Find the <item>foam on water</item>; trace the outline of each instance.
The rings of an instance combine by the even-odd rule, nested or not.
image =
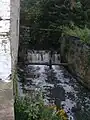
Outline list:
[[[81,114],[83,112],[85,115],[85,113],[89,112],[90,106],[90,99],[89,101],[90,96],[90,92],[88,91],[75,80],[67,71],[64,67],[60,66],[52,66],[52,69],[49,69],[49,67],[44,65],[26,65],[26,66],[22,68],[24,72],[26,77],[24,78],[26,79],[24,87],[28,93],[33,90],[34,91],[41,91],[43,92],[45,104],[56,104],[56,105],[61,107],[66,111],[69,118],[69,120],[77,120],[76,116],[74,115],[78,113],[79,114],[78,117],[80,116],[80,113],[82,118],[83,118],[82,116],[83,114]],[[35,51],[35,53],[33,52],[28,53],[27,57],[27,61],[33,62],[33,61],[37,62],[47,62],[45,61],[49,60],[49,56],[47,52],[46,53],[42,51],[38,52]],[[52,55],[55,56],[54,62],[58,61],[59,62],[57,55]],[[43,61],[42,61],[40,57],[42,53],[42,57],[44,58]],[[86,119],[82,119],[82,120],[86,120]],[[86,108],[87,112],[85,110]],[[46,58],[48,59],[45,59]],[[88,114],[89,116],[89,113]]]

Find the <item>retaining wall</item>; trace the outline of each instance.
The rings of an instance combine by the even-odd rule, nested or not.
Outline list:
[[[60,49],[62,61],[65,62],[71,63],[72,64],[68,66],[68,70],[77,78],[77,80],[87,87],[90,88],[90,46],[85,44],[82,42],[81,41],[79,38],[71,37],[67,36],[69,37],[65,37],[61,38],[61,44]]]
[[[11,25],[10,23],[11,27],[10,26],[11,30],[10,33],[11,33],[10,37],[11,35],[11,50],[12,64],[12,71],[14,69],[17,62],[18,51],[19,37],[19,21],[20,15],[19,17],[20,13],[20,0],[11,0]]]

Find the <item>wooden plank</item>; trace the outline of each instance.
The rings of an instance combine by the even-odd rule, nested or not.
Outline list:
[[[60,32],[62,30],[58,29],[49,29],[39,28],[35,28],[36,29],[35,30],[46,31],[54,31],[58,32],[59,31]],[[34,30],[35,29],[33,28],[26,26],[20,26],[20,28],[32,30]]]
[[[31,62],[33,63],[30,62],[25,64],[28,65],[48,65],[46,66],[55,65],[66,66],[70,64],[67,63],[54,63],[50,64],[46,62],[47,63],[41,63]]]

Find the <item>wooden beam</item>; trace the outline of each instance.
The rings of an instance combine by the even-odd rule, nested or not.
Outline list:
[[[53,31],[60,32],[62,30],[58,29],[49,29],[39,28],[35,28],[36,29],[35,30],[46,31]],[[26,26],[20,26],[20,28],[26,28],[24,29],[34,30],[35,29],[30,27]]]
[[[50,64],[46,62],[47,63],[41,63],[31,62],[33,63],[29,62],[24,64],[29,65],[45,65],[50,66],[50,65]],[[51,65],[57,65],[62,66],[67,66],[71,64],[68,63],[52,63]]]

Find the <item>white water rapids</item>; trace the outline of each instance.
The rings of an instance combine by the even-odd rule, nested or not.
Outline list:
[[[34,91],[42,91],[42,92],[44,96],[45,104],[56,104],[56,105],[61,107],[66,111],[68,116],[69,116],[69,120],[89,120],[90,116],[90,92],[78,83],[76,79],[74,79],[72,75],[62,66],[57,66],[53,65],[51,70],[48,66],[42,65],[29,65],[29,64],[24,66],[24,64],[23,63],[20,67],[20,71],[19,78],[22,82],[22,75],[23,73],[25,82],[23,87],[21,87],[22,85],[19,86],[20,92],[28,93],[29,95]],[[32,62],[45,62],[49,60],[49,52],[41,51],[28,51],[27,54],[27,61]],[[56,52],[55,54],[53,54],[53,60],[54,64],[55,62],[59,63],[60,61],[60,54],[59,56]],[[20,66],[20,63],[19,64]]]

